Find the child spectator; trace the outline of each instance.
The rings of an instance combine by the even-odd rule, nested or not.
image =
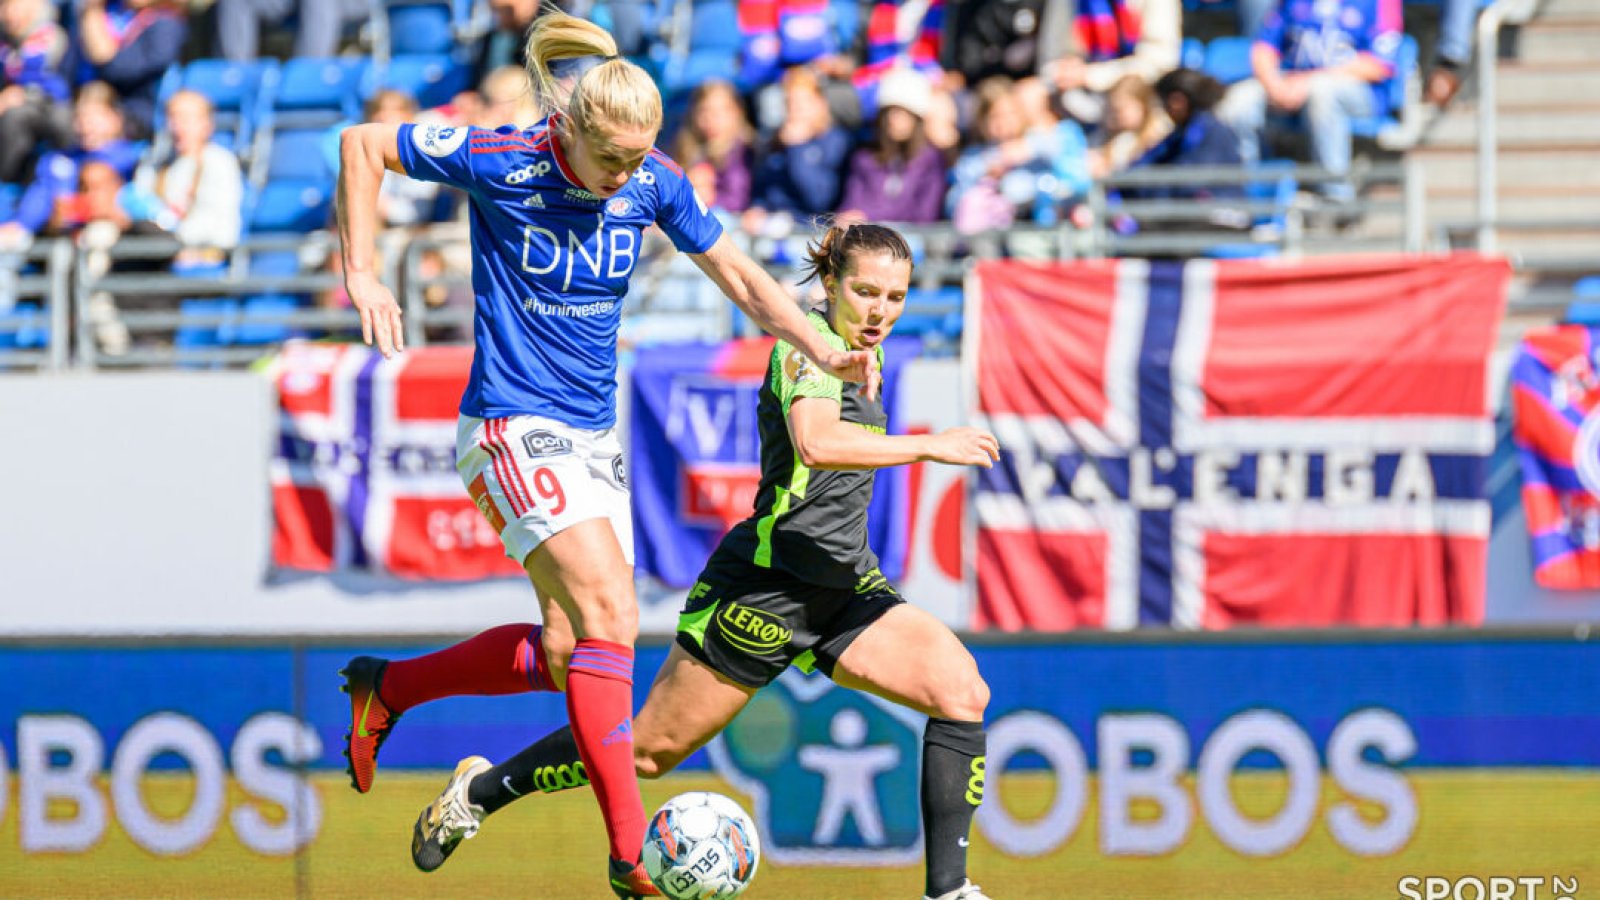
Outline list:
[[[1127,168],[1164,137],[1171,129],[1171,123],[1158,105],[1157,96],[1151,85],[1138,75],[1130,74],[1119,80],[1106,95],[1105,113],[1100,126],[1090,135],[1089,168],[1092,177],[1101,178]]]
[[[18,183],[24,175],[26,164],[39,146],[48,145],[58,149],[69,144],[72,133],[69,89],[60,68],[67,46],[66,34],[55,21],[55,6],[47,0],[0,0],[0,99],[0,182]]]
[[[378,200],[378,213],[386,227],[401,228],[424,224],[431,219],[438,192],[437,183],[420,181],[396,172],[385,171]],[[369,101],[366,110],[366,121],[374,123],[398,125],[416,121],[418,112],[417,102],[408,94],[400,90],[388,89],[377,92]]]
[[[470,123],[485,128],[495,128],[509,124],[521,129],[534,125],[542,116],[534,97],[532,84],[525,68],[514,66],[503,66],[492,71],[485,77],[480,87],[483,108],[475,113]],[[412,121],[402,118],[401,122]]]
[[[151,134],[159,83],[166,70],[178,60],[187,37],[187,20],[182,4],[174,0],[80,0],[74,50],[75,64],[67,69],[75,72],[79,83],[98,79],[110,85],[122,99],[129,136],[142,140]]]
[[[181,90],[167,100],[167,122],[172,141],[170,156],[154,164],[141,167],[136,175],[130,204],[136,219],[152,223],[162,233],[171,234],[182,246],[174,265],[180,269],[221,264],[224,250],[236,246],[240,238],[243,179],[237,156],[211,140],[215,130],[212,103],[195,91]]]
[[[998,76],[978,85],[978,130],[981,141],[964,152],[954,168],[947,203],[958,230],[967,233],[1007,227],[1020,215],[1043,225],[1058,221],[1063,203],[1086,192],[1089,185],[1086,143],[1080,127],[1070,120],[1056,120],[1050,112],[1044,85],[1032,79],[1020,83]]]
[[[1155,89],[1173,126],[1172,132],[1135,162],[1134,167],[1157,165],[1239,165],[1238,139],[1228,127],[1212,111],[1224,92],[1224,87],[1212,77],[1196,70],[1178,69],[1158,79]],[[1209,199],[1242,197],[1243,189],[1237,186],[1192,185],[1123,191],[1123,195],[1154,199]]]
[[[754,204],[745,214],[746,231],[763,231],[768,214],[781,214],[779,221],[822,214],[836,209],[840,194],[843,168],[850,149],[849,137],[834,122],[817,76],[807,68],[797,67],[786,73],[782,82],[787,113],[783,126],[772,138],[761,157],[756,174]]]
[[[879,81],[876,146],[859,148],[852,157],[841,208],[847,216],[878,222],[927,223],[941,219],[946,172],[940,150],[929,143],[922,124],[931,104],[932,91],[922,75],[910,69],[895,69]]]
[[[712,191],[700,195],[707,203],[732,213],[743,212],[750,204],[752,188],[751,147],[752,130],[736,90],[727,81],[713,80],[702,84],[694,90],[685,120],[673,143],[673,158],[692,173],[696,168],[707,167],[713,174]]]
[[[124,119],[114,91],[103,83],[90,83],[81,89],[73,111],[75,145],[66,149],[45,154],[37,163],[34,176],[19,201],[13,220],[0,225],[0,243],[11,244],[22,243],[42,230],[51,219],[58,198],[72,193],[79,183],[79,168],[87,162],[106,162],[124,179],[130,176],[138,161],[139,147],[123,138]]]
[[[1148,84],[1179,65],[1182,34],[1182,8],[1179,0],[1053,0],[1046,13],[1040,74],[1060,96],[1060,105],[1082,123],[1096,123],[1102,119],[1106,93],[1124,76],[1137,75]]]

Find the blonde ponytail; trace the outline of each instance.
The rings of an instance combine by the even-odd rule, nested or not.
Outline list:
[[[599,25],[547,7],[529,29],[526,48],[527,66],[537,100],[544,111],[564,113],[563,127],[571,127],[587,135],[602,133],[608,125],[659,130],[662,120],[662,99],[649,73],[620,56],[615,39]],[[552,64],[562,60],[598,57],[600,62],[578,75],[569,86],[553,73]]]

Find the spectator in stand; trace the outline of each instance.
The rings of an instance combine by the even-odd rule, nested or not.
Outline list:
[[[1182,35],[1182,9],[1180,0],[1050,0],[1044,20],[1040,73],[1059,95],[1061,107],[1084,124],[1098,123],[1103,118],[1106,93],[1123,77],[1135,74],[1148,84],[1179,65]]]
[[[1087,145],[1080,126],[1070,120],[1057,120],[1049,111],[1045,86],[1033,79],[1020,83],[996,76],[977,86],[978,109],[977,124],[980,141],[962,154],[954,169],[947,204],[958,231],[969,233],[1005,228],[1021,217],[1043,225],[1057,222],[1063,208],[1088,191]]]
[[[1475,26],[1480,5],[1478,0],[1443,0],[1440,13],[1439,39],[1435,52],[1435,61],[1427,79],[1424,94],[1426,100],[1442,108],[1451,101],[1461,86],[1462,74],[1471,61]]]
[[[0,224],[0,244],[11,246],[25,244],[51,221],[59,199],[75,192],[80,181],[79,169],[87,162],[106,162],[124,181],[130,176],[138,162],[140,147],[124,138],[124,119],[114,91],[104,83],[90,83],[82,88],[73,109],[75,144],[69,148],[48,153],[39,159],[33,178],[20,198],[13,220]]]
[[[738,0],[738,24],[742,38],[739,84],[753,94],[757,125],[765,133],[782,127],[787,108],[787,92],[779,78],[797,66],[807,66],[817,77],[820,93],[826,98],[833,120],[846,130],[861,126],[861,100],[851,79],[857,70],[856,61],[840,47],[830,21],[828,3],[817,0]]]
[[[259,55],[259,32],[262,24],[279,25],[295,15],[298,19],[293,52],[295,57],[317,59],[337,56],[345,24],[370,17],[371,7],[369,0],[216,0],[218,42],[222,55],[227,59],[240,62],[254,60]]]
[[[183,5],[175,0],[79,0],[73,53],[75,64],[68,67],[78,82],[104,81],[121,96],[129,137],[145,139],[151,134],[160,80],[167,69],[178,61],[187,37],[187,20]]]
[[[236,246],[240,238],[243,179],[237,156],[212,140],[215,130],[213,107],[209,99],[196,91],[178,90],[166,103],[167,125],[171,135],[171,150],[167,158],[139,167],[127,206],[134,220],[151,224],[153,232],[171,235],[181,247],[174,262],[174,270],[186,271],[222,265],[225,250]]]
[[[540,14],[542,0],[488,0],[488,7],[494,22],[494,29],[484,39],[478,53],[475,71],[480,78],[497,69],[509,65],[524,69],[527,31]],[[646,52],[641,0],[608,0],[612,20],[611,31],[622,54],[631,56]],[[591,18],[594,0],[565,0],[552,5],[581,18]]]
[[[28,161],[40,146],[67,147],[73,135],[69,88],[60,68],[67,48],[67,36],[55,20],[55,5],[47,0],[0,0],[0,89],[0,182],[16,183],[25,175]]]
[[[752,130],[737,92],[728,81],[712,80],[699,85],[692,94],[685,121],[673,142],[673,158],[690,171],[706,166],[712,174],[711,191],[700,194],[709,204],[732,213],[743,212],[750,204],[752,188]]]
[[[488,0],[488,5],[496,26],[485,38],[479,54],[476,71],[481,78],[491,71],[509,65],[521,68],[525,65],[525,47],[527,31],[539,14],[540,0]]]
[[[960,110],[954,95],[942,85],[935,85],[930,96],[928,111],[923,119],[924,132],[931,145],[938,149],[947,168],[955,163],[960,154],[963,137]]]
[[[439,189],[437,183],[420,181],[394,171],[385,171],[378,196],[378,212],[383,225],[388,228],[407,228],[427,223],[431,219]],[[366,122],[398,125],[417,121],[418,105],[412,96],[400,90],[386,89],[378,92],[368,102],[366,108]]]
[[[534,98],[531,80],[523,67],[505,66],[492,71],[484,78],[480,88],[483,107],[470,119],[470,124],[490,129],[510,124],[519,129],[533,126],[543,116]]]
[[[929,143],[922,124],[931,104],[932,91],[923,75],[911,69],[896,69],[881,77],[877,91],[876,146],[859,148],[852,157],[841,206],[846,217],[877,223],[930,223],[941,219],[946,176],[945,164],[939,149]]]
[[[1218,108],[1218,116],[1238,134],[1240,158],[1250,166],[1261,159],[1260,146],[1269,112],[1300,115],[1310,135],[1313,162],[1339,176],[1350,171],[1352,149],[1352,120],[1384,113],[1383,97],[1373,86],[1394,76],[1401,35],[1401,0],[1322,0],[1316,3],[1290,2],[1269,13],[1253,45],[1251,59],[1255,77],[1233,86]],[[1354,188],[1345,180],[1324,185],[1323,192],[1329,199],[1342,202],[1354,199]]]
[[[1173,127],[1171,133],[1146,152],[1134,163],[1134,167],[1199,165],[1208,166],[1237,166],[1241,163],[1238,138],[1227,125],[1218,119],[1213,111],[1226,89],[1210,75],[1191,69],[1177,69],[1158,80],[1155,90]],[[1161,198],[1208,199],[1242,197],[1243,188],[1236,186],[1192,185],[1124,191],[1124,195],[1155,199]]]
[[[1017,79],[1034,74],[1039,66],[1040,31],[1046,0],[946,0],[944,14],[943,67],[957,74],[966,84],[975,85],[993,76],[1004,76]]]
[[[833,211],[837,207],[845,162],[850,150],[849,136],[835,125],[817,76],[806,67],[795,67],[785,74],[782,83],[787,114],[782,128],[771,138],[760,157],[755,176],[753,205],[743,216],[746,231],[787,234],[795,219]]]
[[[1171,129],[1172,124],[1158,104],[1156,90],[1138,74],[1129,74],[1120,79],[1106,95],[1105,113],[1101,123],[1089,137],[1089,171],[1092,177],[1099,178],[1125,169],[1163,138]]]

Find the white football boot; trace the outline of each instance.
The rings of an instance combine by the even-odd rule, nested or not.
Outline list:
[[[430,872],[441,866],[463,840],[475,836],[485,815],[482,807],[469,803],[468,788],[474,777],[492,767],[489,761],[479,756],[471,756],[458,763],[446,787],[436,800],[423,810],[415,825],[412,846],[413,862],[420,871]]]
[[[936,898],[925,897],[924,900],[992,900],[981,889],[968,880],[961,886]]]

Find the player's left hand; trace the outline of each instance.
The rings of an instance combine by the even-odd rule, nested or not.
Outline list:
[[[860,395],[870,400],[877,397],[882,382],[876,354],[871,351],[859,350],[857,351],[836,351],[829,355],[828,359],[818,361],[830,374],[844,382],[861,384]]]

